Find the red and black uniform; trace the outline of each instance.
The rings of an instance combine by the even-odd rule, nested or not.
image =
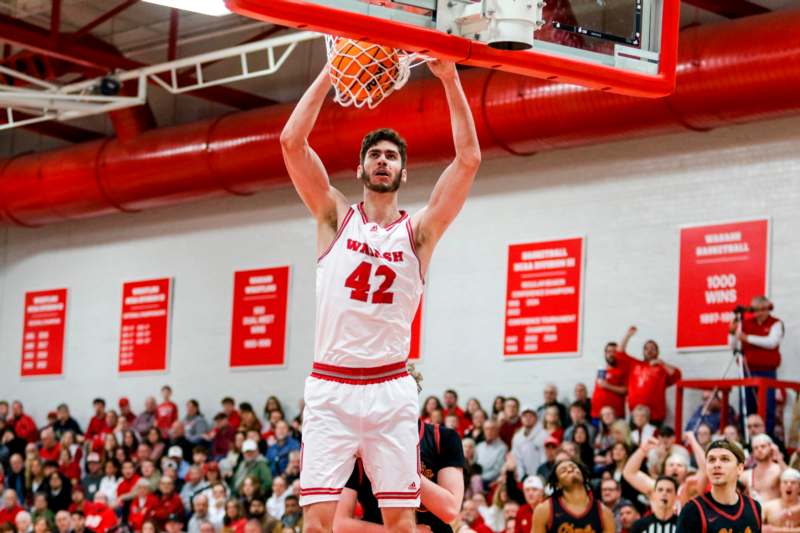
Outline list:
[[[562,504],[560,496],[551,496],[548,500],[550,507],[550,511],[546,529],[546,533],[562,533],[566,532],[597,533],[603,533],[602,503],[598,500],[595,500],[591,492],[588,492],[589,500],[587,507],[581,515],[574,515]]]
[[[609,384],[616,386],[626,386],[628,381],[628,369],[627,360],[620,358],[618,353],[614,366],[607,365],[607,367],[599,372],[595,384],[591,402],[591,410],[590,414],[591,418],[596,419],[600,418],[600,412],[603,407],[608,406],[613,408],[617,418],[625,418],[625,395],[621,395],[601,387],[598,382],[603,379]]]
[[[447,467],[463,468],[465,462],[461,440],[457,432],[442,425],[438,426],[420,423],[420,461],[421,475],[427,478],[435,483],[438,472]],[[358,501],[363,509],[363,520],[371,523],[382,524],[382,518],[378,503],[372,491],[371,483],[364,471],[363,466],[359,459],[352,474],[345,487],[356,491]],[[417,523],[429,526],[434,533],[452,533],[452,528],[422,506],[417,510]]]
[[[716,501],[710,492],[694,498],[684,506],[679,518],[677,528],[677,533],[761,533],[761,509],[760,504],[750,497],[737,492],[739,498],[737,503],[732,505],[724,505]]]
[[[742,352],[744,355],[748,366],[751,371],[772,371],[777,369],[781,362],[781,355],[778,345],[775,348],[769,349],[745,342],[742,342]],[[748,335],[752,335],[761,337],[765,337],[769,335],[772,328],[776,323],[780,323],[780,320],[772,316],[768,316],[764,322],[759,324],[755,317],[749,317],[742,322],[742,332]]]

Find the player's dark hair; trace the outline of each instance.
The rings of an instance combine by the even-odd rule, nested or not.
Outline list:
[[[618,345],[619,344],[615,341],[609,341],[611,342],[607,342],[605,348],[612,347],[617,347]]]
[[[676,479],[671,476],[662,475],[658,476],[655,482],[654,486],[657,486],[659,482],[663,481],[667,481],[673,484],[674,487],[676,492],[676,494],[679,489],[679,485]]]
[[[370,148],[383,141],[388,141],[396,145],[400,154],[402,167],[405,168],[407,159],[407,143],[394,129],[382,128],[368,133],[362,141],[360,156],[360,162],[363,163]]]
[[[555,496],[559,495],[563,492],[563,488],[560,485],[557,474],[557,470],[560,465],[567,462],[573,463],[580,471],[583,477],[583,481],[584,487],[588,494],[592,492],[590,481],[591,476],[586,466],[579,460],[568,459],[564,459],[556,462],[550,471],[547,481],[547,485]]]
[[[95,398],[92,403],[95,404],[101,404],[104,406],[107,404],[103,398]]]
[[[457,392],[453,389],[448,389],[443,393],[446,394],[451,394],[457,398],[458,398],[458,396]]]
[[[711,442],[706,448],[705,455],[707,456],[710,451],[714,449],[723,449],[728,451],[735,456],[739,464],[743,464],[745,461],[744,453],[741,447],[737,444],[723,439],[719,439]]]

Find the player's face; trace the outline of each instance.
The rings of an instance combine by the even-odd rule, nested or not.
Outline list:
[[[584,481],[582,473],[577,465],[571,461],[566,461],[560,464],[559,464],[556,470],[556,474],[559,484],[562,488],[565,488],[577,485],[582,485]]]
[[[727,450],[720,448],[716,448],[709,451],[706,457],[706,471],[712,485],[719,486],[728,485],[736,482],[739,475],[743,470],[743,465],[739,464],[733,453]]]
[[[383,140],[369,148],[358,170],[358,174],[365,187],[373,192],[384,193],[391,193],[398,190],[402,181],[406,179],[406,171],[403,166],[399,147],[390,141]]]
[[[797,498],[800,494],[800,480],[791,479],[781,480],[780,487],[782,497],[788,499],[792,499]]]

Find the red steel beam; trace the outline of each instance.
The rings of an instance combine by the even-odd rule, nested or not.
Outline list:
[[[50,34],[52,39],[57,41],[60,34],[61,20],[61,0],[52,0],[51,4],[50,27]]]
[[[72,34],[71,35],[74,40],[87,34],[93,29],[103,23],[140,1],[141,0],[126,0],[126,1],[93,20]]]
[[[727,18],[733,19],[767,13],[770,9],[746,0],[682,0],[686,4],[703,9]]]
[[[177,55],[177,44],[179,29],[180,11],[174,8],[170,10],[170,19],[168,39],[167,61],[172,61],[176,59]]]

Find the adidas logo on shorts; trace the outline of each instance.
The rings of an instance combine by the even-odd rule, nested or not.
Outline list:
[[[416,486],[415,482],[413,482],[408,486],[408,490],[416,490]]]

